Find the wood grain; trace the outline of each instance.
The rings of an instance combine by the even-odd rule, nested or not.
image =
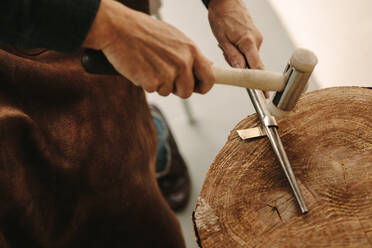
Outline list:
[[[193,218],[199,245],[204,248],[234,247],[372,247],[372,90],[358,87],[340,87],[321,90],[305,94],[300,100],[291,116],[278,120],[279,132],[296,176],[310,211],[307,215],[301,215],[299,211],[287,181],[271,149],[267,138],[246,141],[240,140],[235,130],[258,126],[258,119],[256,115],[249,116],[238,124],[231,133],[227,142],[215,159],[208,172],[198,200]]]

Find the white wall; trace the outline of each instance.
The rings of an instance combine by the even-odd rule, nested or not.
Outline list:
[[[291,0],[268,0],[279,16],[291,39],[296,46],[302,46],[311,49],[318,55],[319,63],[315,71],[315,75],[321,88],[335,86],[347,85],[364,86],[372,86],[372,10],[372,0],[299,0],[295,1]]]
[[[178,28],[193,40],[194,40],[207,57],[217,65],[227,65],[225,61],[214,37],[209,27],[207,16],[207,11],[202,4],[202,0],[189,0],[185,1],[175,0],[163,0],[163,5],[162,12],[164,20],[172,24]],[[267,69],[273,70],[282,71],[294,48],[279,20],[272,8],[266,0],[244,0],[250,12],[254,19],[256,24],[264,35],[264,42],[261,49],[261,56]]]

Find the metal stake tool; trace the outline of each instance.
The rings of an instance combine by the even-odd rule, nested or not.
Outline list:
[[[269,139],[273,150],[281,166],[285,173],[301,211],[304,214],[308,212],[308,209],[304,200],[300,189],[298,185],[294,174],[280,138],[277,130],[278,126],[275,117],[271,115],[267,108],[263,95],[261,91],[251,89],[247,89],[247,91],[253,104],[256,111]]]

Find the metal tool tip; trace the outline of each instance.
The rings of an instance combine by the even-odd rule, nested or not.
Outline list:
[[[301,211],[303,215],[307,214],[308,213],[308,209],[305,207],[306,208],[301,208]]]

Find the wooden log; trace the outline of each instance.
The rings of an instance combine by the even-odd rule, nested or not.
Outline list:
[[[239,123],[230,134],[227,142],[215,159],[208,172],[194,212],[193,219],[199,245],[204,248],[255,247],[372,247],[372,90],[358,87],[340,87],[321,90],[305,94],[298,103],[292,116],[278,119],[279,132],[295,174],[309,208],[308,215],[301,215],[284,174],[276,160],[267,138],[245,141],[238,137],[236,130],[257,126],[259,122],[256,114],[248,117]]]

